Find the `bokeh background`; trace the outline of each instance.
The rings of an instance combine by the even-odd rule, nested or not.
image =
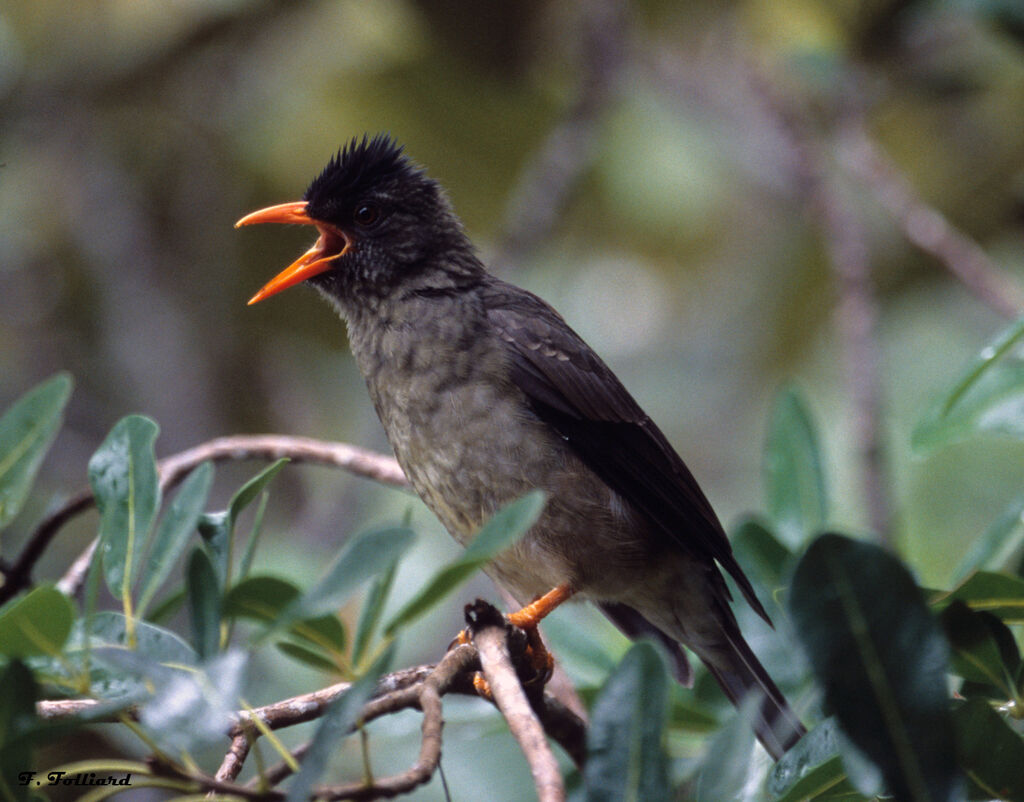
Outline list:
[[[921,457],[910,450],[910,431],[928,404],[1020,307],[1024,282],[1024,7],[1014,0],[786,0],[474,3],[452,0],[87,0],[34,0],[0,5],[0,406],[59,369],[77,381],[65,428],[44,468],[44,490],[3,540],[3,554],[12,556],[33,521],[58,498],[84,485],[87,459],[116,420],[132,411],[151,415],[162,427],[157,454],[168,455],[218,435],[247,432],[301,434],[388,450],[346,346],[344,327],[311,292],[298,288],[250,309],[244,304],[256,289],[308,245],[309,231],[272,227],[235,231],[232,223],[253,208],[297,198],[333,152],[351,137],[388,130],[445,186],[485,259],[502,275],[546,297],[609,362],[687,460],[728,526],[762,505],[762,452],[773,398],[788,383],[800,385],[818,422],[833,502],[832,525],[854,534],[883,529],[925,583],[941,586],[968,545],[1021,490],[1024,456],[1018,442],[976,438]],[[293,577],[313,577],[341,539],[369,522],[394,519],[410,508],[422,536],[399,584],[412,588],[455,549],[414,498],[324,469],[294,467],[275,480],[262,568]],[[403,644],[403,660],[430,659],[458,624],[462,596],[493,591],[483,579],[431,619],[421,643]],[[88,541],[96,522],[87,517],[64,532],[36,575],[55,578]],[[495,720],[466,709],[461,737],[505,741]],[[517,789],[526,768],[497,750],[489,770]],[[217,471],[222,500],[257,466],[229,466]],[[289,676],[288,693],[316,686],[316,677]],[[472,768],[445,760],[456,781]],[[865,455],[877,488],[865,491]]]

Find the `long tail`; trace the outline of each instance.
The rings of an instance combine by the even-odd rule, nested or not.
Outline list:
[[[745,702],[749,694],[755,693],[762,698],[753,726],[757,737],[773,759],[778,759],[807,732],[796,714],[740,633],[729,612],[720,619],[725,642],[718,642],[713,650],[697,650],[698,655],[722,688],[727,697],[738,707]],[[680,683],[687,686],[692,685],[692,672],[679,642],[656,626],[637,610],[622,603],[601,602],[599,606],[608,618],[630,638],[651,637],[661,642],[665,647],[673,663],[673,672]]]
[[[797,715],[742,636],[738,631],[725,633],[729,648],[727,653],[721,649],[716,650],[713,660],[702,658],[702,662],[717,681],[729,699],[738,706],[746,702],[748,695],[757,693],[762,699],[753,725],[756,736],[771,756],[777,760],[807,732]]]

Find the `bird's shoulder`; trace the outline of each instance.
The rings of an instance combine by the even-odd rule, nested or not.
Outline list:
[[[513,380],[530,398],[549,406],[558,412],[589,420],[646,425],[650,420],[612,371],[594,351],[547,302],[526,290],[493,278],[481,293],[488,321],[510,354]]]

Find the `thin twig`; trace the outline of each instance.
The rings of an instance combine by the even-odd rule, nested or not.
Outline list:
[[[821,228],[835,281],[838,299],[835,315],[844,353],[846,395],[850,399],[853,439],[859,452],[858,464],[869,524],[882,542],[888,542],[890,521],[882,421],[882,398],[877,340],[878,306],[876,302],[866,235],[858,214],[830,172],[821,136],[805,116],[784,100],[756,66],[749,64],[748,79],[767,112],[771,113],[791,152],[791,168],[811,214]],[[841,132],[859,121],[861,113],[851,88],[844,97],[841,117],[831,133]]]
[[[516,185],[510,194],[500,246],[494,261],[497,273],[514,270],[528,253],[549,236],[561,217],[572,191],[596,154],[597,130],[603,113],[612,97],[612,88],[625,60],[627,5],[619,0],[590,0],[578,6],[580,37],[579,81],[576,96],[562,119],[551,131],[521,171]]]
[[[565,802],[565,791],[558,765],[547,742],[543,727],[533,711],[518,677],[507,646],[508,626],[505,620],[495,608],[478,603],[467,616],[474,643],[479,653],[480,664],[496,704],[508,723],[509,728],[527,759],[540,802]]]
[[[893,216],[909,241],[938,260],[978,298],[999,314],[1013,319],[1024,310],[1024,289],[1014,277],[999,267],[976,241],[953,225],[940,211],[924,202],[917,194],[904,174],[870,137],[862,125],[849,128],[839,140],[839,154],[841,162],[850,172],[862,181],[878,200]]]
[[[409,483],[393,457],[344,443],[272,434],[268,435],[242,435],[219,437],[161,460],[158,464],[161,489],[165,492],[180,483],[190,471],[205,461],[272,460],[286,457],[298,463],[308,463],[340,468],[354,474],[396,487],[407,488]],[[96,504],[90,489],[78,493],[42,520],[31,533],[22,552],[7,572],[0,590],[0,605],[30,585],[31,571],[59,530],[74,517],[92,508]],[[78,591],[89,560],[83,553],[60,581],[62,589],[69,594]]]

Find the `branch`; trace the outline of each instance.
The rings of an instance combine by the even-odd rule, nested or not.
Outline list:
[[[408,484],[403,472],[393,457],[344,443],[278,435],[237,435],[217,438],[159,461],[158,466],[161,490],[165,492],[179,484],[190,471],[205,461],[218,462],[256,459],[271,460],[287,457],[295,462],[325,465],[342,469],[354,474],[396,487],[407,488]],[[61,528],[74,517],[92,508],[96,504],[90,489],[79,492],[40,522],[30,535],[20,555],[7,572],[0,587],[0,605],[30,585],[32,569]],[[87,569],[94,543],[75,562],[61,581],[61,590],[70,594],[77,590]]]
[[[1024,310],[1024,290],[1014,277],[999,267],[976,241],[958,229],[938,210],[922,201],[902,172],[868,135],[861,125],[840,139],[839,155],[844,166],[860,179],[897,221],[909,241],[938,260],[978,298],[999,314],[1013,319]]]
[[[547,237],[560,219],[572,190],[595,156],[598,124],[611,98],[613,83],[625,60],[626,4],[618,0],[591,0],[580,5],[579,14],[581,52],[577,95],[561,121],[553,128],[520,172],[516,187],[511,191],[498,253],[493,260],[497,272],[514,269],[523,258]]]
[[[547,742],[544,730],[532,709],[518,677],[508,649],[509,626],[503,616],[493,607],[479,601],[467,609],[467,618],[483,671],[495,703],[508,723],[511,732],[519,744],[529,764],[540,802],[565,802],[565,791],[558,765]]]
[[[370,700],[364,706],[359,718],[361,725],[408,708],[423,711],[421,751],[415,763],[407,771],[374,782],[324,786],[315,789],[319,799],[387,799],[408,792],[430,780],[439,765],[443,722],[440,698],[448,693],[476,695],[472,676],[481,666],[478,645],[460,645],[448,652],[438,664],[416,666],[381,676]],[[275,787],[293,772],[284,761],[242,786],[235,783],[260,732],[252,723],[256,717],[273,731],[319,718],[332,702],[349,689],[351,683],[341,683],[235,714],[235,722],[226,733],[232,741],[214,777],[179,766],[159,764],[154,773],[172,776],[196,783],[199,789],[256,798],[266,792],[266,798],[281,798],[280,793],[260,790]],[[518,682],[519,662],[527,659],[522,647],[515,651],[515,661],[493,663],[490,653],[494,647],[483,634],[483,647],[488,653],[485,668],[493,688],[500,688],[492,702],[514,694],[517,686],[519,698],[497,704],[521,744],[532,769],[544,752],[548,762],[541,765],[546,786],[562,788],[557,766],[544,739],[545,732],[560,743],[578,767],[584,765],[586,734],[584,722],[549,693],[539,693],[533,702],[536,717]],[[94,711],[102,702],[91,699],[36,702],[37,715],[48,720],[68,719]],[[501,623],[499,651],[508,657],[503,620],[495,608],[478,601]],[[90,722],[120,722],[123,711],[112,712],[107,716],[90,716]],[[301,763],[309,744],[293,749],[292,756]],[[524,745],[520,734],[533,728],[529,746]],[[541,800],[565,798],[541,793]]]

